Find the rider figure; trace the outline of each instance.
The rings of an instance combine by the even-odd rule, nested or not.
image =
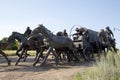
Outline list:
[[[75,36],[74,38],[73,36],[74,40],[77,40],[78,39],[80,35],[80,31],[79,28],[76,28],[75,31],[77,32],[72,35],[72,36],[76,35]]]
[[[68,32],[67,34],[66,29],[64,29],[63,34],[63,36],[68,37]]]
[[[114,39],[114,35],[112,31],[109,27],[108,25],[106,28],[106,32],[108,36],[108,37],[110,40]]]
[[[30,37],[32,31],[29,26],[28,28],[27,26],[27,28],[24,34],[26,38],[27,36],[27,38]]]

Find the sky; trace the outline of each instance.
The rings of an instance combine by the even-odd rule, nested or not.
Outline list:
[[[117,29],[120,29],[120,0],[0,0],[0,39],[7,37],[14,31],[21,32],[19,33],[24,33],[28,25],[32,30],[38,26],[38,24],[42,24],[44,25],[55,34],[59,31],[63,31],[65,28],[70,36],[70,31],[73,26],[72,33],[73,33],[76,27],[80,27],[80,26],[88,28],[93,30],[100,31],[100,29],[105,29],[106,26],[109,26],[113,32],[114,33],[118,49],[119,47],[120,49],[120,35],[119,37],[120,31]],[[115,31],[114,29],[115,27]]]

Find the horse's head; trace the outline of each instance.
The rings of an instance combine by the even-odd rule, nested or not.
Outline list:
[[[8,38],[7,43],[10,44],[14,42],[15,40],[15,35],[13,31],[12,33]]]

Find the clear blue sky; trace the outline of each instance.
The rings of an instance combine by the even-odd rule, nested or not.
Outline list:
[[[101,29],[106,27],[107,26],[111,26],[109,27],[113,30],[115,27],[118,28],[120,27],[120,0],[0,0],[0,39],[4,38],[2,37],[7,37],[14,31],[16,31],[22,33],[25,31],[27,26],[28,26],[32,29],[34,29],[39,24],[43,24],[49,29],[53,32],[55,33],[58,31],[62,31],[65,29],[67,29],[68,34],[69,33],[72,26],[75,25],[80,25],[84,27],[98,31]],[[119,38],[120,31],[116,31],[118,30],[114,31],[113,31],[115,35],[116,41],[117,39],[117,45],[120,49],[120,36]]]

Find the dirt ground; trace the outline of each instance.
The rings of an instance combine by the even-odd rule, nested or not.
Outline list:
[[[47,61],[46,65],[43,67],[38,66],[41,64],[39,62],[36,67],[33,67],[32,65],[34,61],[34,57],[32,56],[27,58],[26,62],[22,62],[22,61],[17,65],[19,66],[15,66],[15,61],[19,58],[16,56],[9,56],[9,59],[13,60],[12,61],[12,62],[11,66],[7,66],[6,60],[2,57],[0,57],[0,80],[71,80],[73,79],[73,75],[75,75],[77,73],[82,73],[87,69],[91,67],[92,67],[93,62],[81,62],[77,63],[71,62],[72,63],[63,62],[56,66],[54,60],[51,59]]]

